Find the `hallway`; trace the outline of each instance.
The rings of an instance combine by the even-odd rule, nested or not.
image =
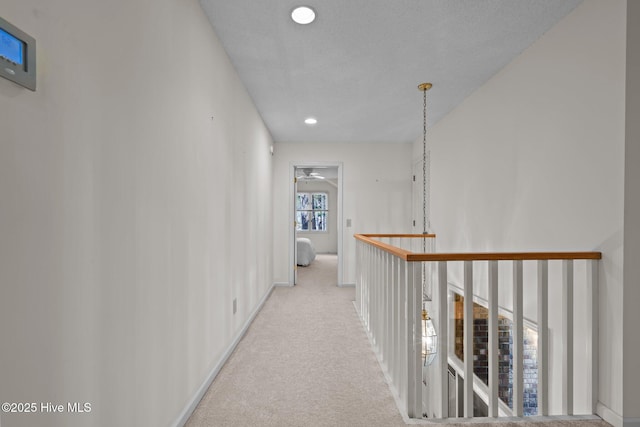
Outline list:
[[[353,305],[354,289],[336,287],[337,258],[330,255],[319,255],[309,267],[299,267],[298,285],[292,288],[277,287],[188,422],[187,427],[224,426],[398,426],[404,425]]]

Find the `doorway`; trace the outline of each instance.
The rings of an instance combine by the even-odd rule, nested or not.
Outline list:
[[[334,254],[337,258],[337,270],[336,285],[340,287],[343,283],[343,244],[342,209],[343,189],[342,162],[292,162],[290,168],[290,222],[291,226],[289,252],[290,267],[289,280],[290,286],[296,285],[298,279],[297,274],[299,266],[297,243],[298,238],[306,239],[310,242],[316,255]],[[308,257],[303,251],[303,257]],[[309,261],[305,258],[303,264]],[[302,245],[309,245],[306,241]]]

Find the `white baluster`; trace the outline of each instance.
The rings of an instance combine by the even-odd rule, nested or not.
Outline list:
[[[394,278],[394,315],[395,319],[393,333],[393,345],[394,373],[395,383],[399,384],[400,345],[401,331],[402,320],[401,309],[402,302],[400,298],[400,291],[401,287],[400,280],[400,259],[396,258],[394,263],[395,267]]]
[[[489,341],[488,345],[489,363],[489,403],[488,407],[489,417],[498,417],[499,383],[499,348],[498,315],[498,261],[488,261],[488,274],[489,298],[488,302],[489,306],[489,320],[488,324],[489,330]]]
[[[563,366],[563,382],[562,391],[563,389],[562,407],[564,415],[573,415],[573,334],[574,330],[573,325],[574,300],[573,295],[573,260],[563,260],[562,267],[562,275],[563,279],[562,288],[563,314],[563,322],[562,326],[564,343]]]
[[[380,291],[381,298],[380,299],[382,311],[382,325],[380,336],[381,336],[380,341],[382,345],[380,347],[381,359],[386,369],[389,370],[389,362],[387,353],[388,337],[389,339],[388,330],[389,323],[387,316],[388,312],[387,309],[387,304],[389,301],[387,298],[387,292],[389,283],[388,279],[389,269],[389,257],[392,255],[387,252],[383,252],[382,263],[382,285]]]
[[[523,385],[523,352],[524,348],[523,341],[523,281],[522,260],[515,260],[513,263],[513,415],[519,417],[523,417],[523,393],[524,389]]]
[[[364,288],[365,295],[364,295],[363,299],[365,307],[365,311],[364,316],[367,332],[370,332],[370,298],[371,276],[371,247],[367,244],[366,257],[366,269],[365,267],[366,275],[366,285]]]
[[[381,321],[380,298],[381,279],[382,259],[382,251],[376,248],[375,275],[376,276],[375,283],[375,290],[374,295],[375,301],[374,305],[372,309],[375,317],[374,328],[375,333],[374,337],[376,352],[380,355],[380,329]]]
[[[399,373],[398,392],[400,396],[400,400],[406,404],[407,398],[407,328],[407,276],[408,262],[400,259],[400,287],[399,291],[400,299],[400,329],[398,350],[399,352],[398,363]]]
[[[464,261],[464,312],[463,335],[464,359],[464,417],[470,418],[473,417],[473,380],[474,376],[473,369],[473,330],[474,326],[473,305],[473,261]]]
[[[548,305],[549,301],[548,296],[548,260],[539,260],[537,277],[538,281],[537,294],[538,304],[537,308],[538,330],[538,341],[537,356],[538,372],[537,395],[538,415],[544,416],[549,415],[549,389],[548,372],[549,368],[548,361]]]
[[[441,397],[441,403],[440,412],[442,418],[449,418],[448,407],[448,322],[449,317],[448,312],[448,286],[447,261],[438,261],[438,323],[436,326],[438,329],[438,354],[437,358],[438,364],[438,374],[440,378],[440,388],[439,393]]]
[[[385,325],[385,330],[384,345],[385,353],[384,358],[386,362],[387,370],[389,372],[391,368],[391,359],[390,355],[391,351],[392,331],[392,322],[391,318],[392,302],[391,294],[392,288],[391,281],[392,283],[392,255],[386,252],[386,270],[384,287]]]
[[[389,362],[390,366],[389,373],[394,384],[397,384],[396,379],[396,365],[397,361],[396,354],[396,348],[395,348],[397,336],[397,303],[396,298],[397,278],[397,270],[396,268],[397,264],[396,257],[392,258],[391,268],[390,295],[390,303],[391,309],[390,316],[391,320],[390,331],[390,347]]]
[[[591,314],[590,324],[591,338],[591,342],[590,349],[586,351],[591,354],[591,384],[592,388],[591,392],[592,404],[591,410],[594,415],[596,413],[598,401],[599,379],[598,369],[599,363],[599,260],[587,260],[587,291],[589,307],[587,313]]]
[[[420,264],[415,262],[409,262],[407,270],[407,338],[407,376],[408,380],[407,413],[410,418],[422,418],[422,368],[421,345],[422,341],[421,326],[421,304],[422,300],[421,283],[421,275]]]

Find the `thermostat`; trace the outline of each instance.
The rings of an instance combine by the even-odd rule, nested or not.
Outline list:
[[[0,76],[12,81],[33,91],[36,91],[36,46],[35,39],[0,17]]]

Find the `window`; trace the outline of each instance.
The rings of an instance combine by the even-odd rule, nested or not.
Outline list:
[[[312,231],[327,232],[328,210],[328,197],[327,193],[318,192],[314,193],[299,192],[296,196],[296,231]]]

